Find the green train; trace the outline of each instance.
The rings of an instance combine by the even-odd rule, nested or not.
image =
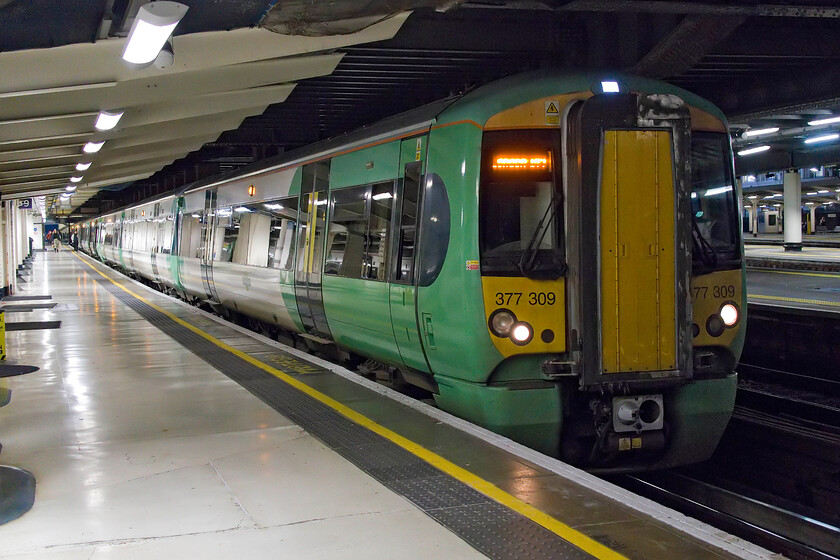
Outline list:
[[[572,464],[598,471],[653,469],[701,461],[711,456],[732,414],[736,388],[735,366],[744,341],[745,281],[736,184],[726,120],[719,109],[695,95],[665,83],[624,75],[546,71],[510,77],[349,133],[78,225],[84,251],[187,299],[248,320],[309,349],[332,349],[400,382],[429,390],[440,408]]]

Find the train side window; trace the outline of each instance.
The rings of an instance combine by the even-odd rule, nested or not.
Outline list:
[[[223,262],[231,262],[236,246],[237,239],[239,234],[239,227],[238,219],[234,218],[234,207],[224,207],[218,209],[216,213],[215,238],[215,245],[212,252],[214,261]]]
[[[297,218],[298,212],[298,196],[263,203],[262,206],[271,217],[271,227],[268,251],[268,266],[276,269],[287,270],[292,270],[294,266],[294,250]]]
[[[181,222],[180,242],[178,250],[179,257],[194,258],[200,258],[199,250],[202,230],[201,226],[203,217],[201,212],[190,212],[183,215]]]
[[[400,206],[401,220],[397,242],[398,246],[397,263],[394,280],[396,283],[408,284],[412,283],[414,274],[417,222],[419,204],[420,182],[421,162],[406,165]]]
[[[328,243],[329,248],[324,269],[324,274],[335,275],[352,278],[362,278],[365,255],[365,238],[367,230],[367,199],[370,187],[364,186],[338,190],[332,193],[332,210],[330,216]]]
[[[387,279],[389,244],[389,237],[391,226],[394,182],[386,182],[373,185],[370,192],[370,206],[368,230],[365,253],[363,277],[376,280],[383,281]]]
[[[271,216],[254,206],[239,206],[234,209],[232,218],[234,222],[234,231],[238,232],[231,259],[232,263],[263,267],[268,267],[269,240],[271,229]]]

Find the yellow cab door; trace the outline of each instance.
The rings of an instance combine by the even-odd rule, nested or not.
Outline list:
[[[687,163],[690,123],[688,108],[675,96],[647,96],[639,94],[602,94],[581,103],[569,114],[567,126],[567,161],[576,162],[569,176],[569,212],[576,217],[569,222],[577,231],[569,237],[576,260],[569,290],[578,290],[579,301],[570,320],[571,326],[579,336],[581,383],[586,385],[683,378],[691,376],[690,300],[688,293],[691,266],[688,167]]]

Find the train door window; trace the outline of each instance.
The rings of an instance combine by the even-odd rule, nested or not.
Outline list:
[[[104,232],[105,230],[104,243],[106,245],[113,245],[113,225],[114,224],[110,223],[105,225]]]
[[[691,138],[692,212],[692,226],[694,241],[694,249],[693,256],[695,261],[702,260],[710,264],[720,263],[721,259],[740,260],[740,251],[737,244],[737,209],[732,168],[729,138],[728,134],[694,131]]]
[[[218,209],[216,213],[215,238],[215,244],[213,252],[213,260],[221,262],[231,262],[235,250],[240,227],[238,214],[243,211],[242,207],[223,207]]]
[[[483,274],[509,276],[523,275],[534,278],[556,278],[563,274],[565,268],[562,235],[562,201],[556,178],[559,172],[554,155],[559,153],[559,136],[556,131],[530,130],[486,132],[483,139],[480,189],[479,193],[481,269]]]
[[[367,201],[370,187],[365,186],[334,191],[332,195],[332,207],[328,237],[329,248],[324,269],[324,274],[337,275],[352,278],[363,278],[365,259],[365,241],[367,230]]]
[[[179,256],[187,258],[200,258],[200,250],[202,229],[203,215],[202,211],[184,213],[181,222],[180,243],[178,251]]]
[[[263,203],[262,206],[271,217],[271,227],[268,250],[268,267],[290,271],[294,265],[294,250],[297,218],[298,212],[298,196]]]
[[[387,280],[388,261],[387,257],[389,250],[388,243],[391,226],[394,182],[386,182],[372,185],[370,193],[370,205],[368,231],[366,241],[363,277],[376,280],[383,281]]]
[[[400,203],[400,229],[397,240],[398,247],[397,258],[397,265],[394,279],[396,283],[408,284],[413,281],[415,259],[416,237],[419,203],[421,163],[406,165],[403,183],[402,197]]]
[[[268,266],[270,236],[272,217],[259,205],[243,206],[235,207],[233,217],[239,227],[235,228],[238,232],[237,238],[231,261],[238,264],[262,267]]]
[[[114,244],[116,248],[122,248],[122,226],[123,222],[118,218],[114,226]]]

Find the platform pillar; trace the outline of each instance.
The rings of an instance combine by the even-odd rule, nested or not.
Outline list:
[[[786,251],[801,251],[802,247],[801,184],[801,177],[799,169],[785,171],[783,178],[784,200],[784,246]]]
[[[811,206],[810,209],[810,217],[811,229],[810,233],[815,235],[816,231],[816,226],[817,226],[815,214],[816,208],[816,206]]]
[[[752,233],[753,237],[757,237],[758,229],[758,216],[759,208],[757,200],[753,200],[751,205],[750,228],[750,232]]]

